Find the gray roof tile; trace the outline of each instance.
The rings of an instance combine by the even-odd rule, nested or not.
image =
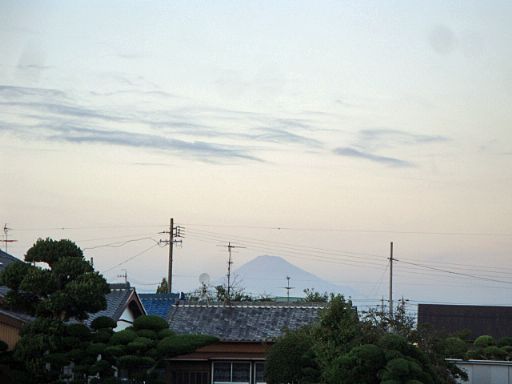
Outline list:
[[[293,330],[312,323],[316,321],[323,306],[315,305],[303,305],[263,304],[246,304],[234,303],[230,305],[201,305],[197,304],[176,306],[171,311],[169,320],[170,328],[178,334],[205,334],[218,337],[221,341],[249,341],[254,342],[271,341],[278,337],[287,329]]]

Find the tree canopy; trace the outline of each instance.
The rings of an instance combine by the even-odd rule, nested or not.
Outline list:
[[[433,384],[448,384],[455,383],[456,378],[465,377],[464,373],[455,366],[445,360],[446,355],[440,345],[439,340],[434,341],[423,338],[422,334],[412,329],[412,323],[405,314],[404,308],[400,308],[395,318],[389,319],[384,314],[361,316],[350,300],[346,300],[341,296],[331,296],[329,304],[321,314],[320,319],[316,324],[302,329],[288,332],[273,345],[268,353],[265,371],[267,383],[294,383],[303,384],[312,383],[341,384],[345,383],[374,384],[410,384],[414,383]]]
[[[86,319],[89,313],[93,313],[106,308],[105,294],[109,292],[108,284],[102,276],[94,270],[91,264],[84,259],[82,251],[76,244],[69,240],[39,239],[27,252],[25,256],[25,262],[10,263],[0,276],[0,285],[6,285],[10,290],[5,296],[5,302],[7,306],[43,318],[67,321],[72,318],[79,320]]]

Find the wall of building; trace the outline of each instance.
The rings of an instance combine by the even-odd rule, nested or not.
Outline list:
[[[474,360],[463,361],[461,360],[451,360],[460,368],[464,370],[468,375],[468,381],[459,381],[460,383],[475,384],[512,384],[512,362],[504,361]]]
[[[117,322],[117,327],[113,331],[118,332],[127,328],[132,325],[134,320],[135,320],[135,317],[132,312],[127,306],[123,312],[121,316]]]
[[[20,328],[20,327],[15,326],[8,324],[0,319],[0,339],[8,344],[10,350],[12,350],[20,338],[19,334]]]

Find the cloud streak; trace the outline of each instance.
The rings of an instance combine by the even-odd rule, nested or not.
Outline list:
[[[396,158],[384,156],[376,155],[372,153],[366,152],[361,151],[350,147],[340,147],[333,150],[336,155],[366,160],[377,163],[382,164],[393,167],[401,168],[406,167],[414,167],[414,164],[410,162]]]

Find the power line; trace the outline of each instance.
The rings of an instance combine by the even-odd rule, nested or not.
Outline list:
[[[105,273],[110,271],[138,257],[152,249],[158,246],[158,244],[155,244],[150,247],[140,252],[135,255],[130,257],[119,263],[107,269],[102,271],[102,273]]]

